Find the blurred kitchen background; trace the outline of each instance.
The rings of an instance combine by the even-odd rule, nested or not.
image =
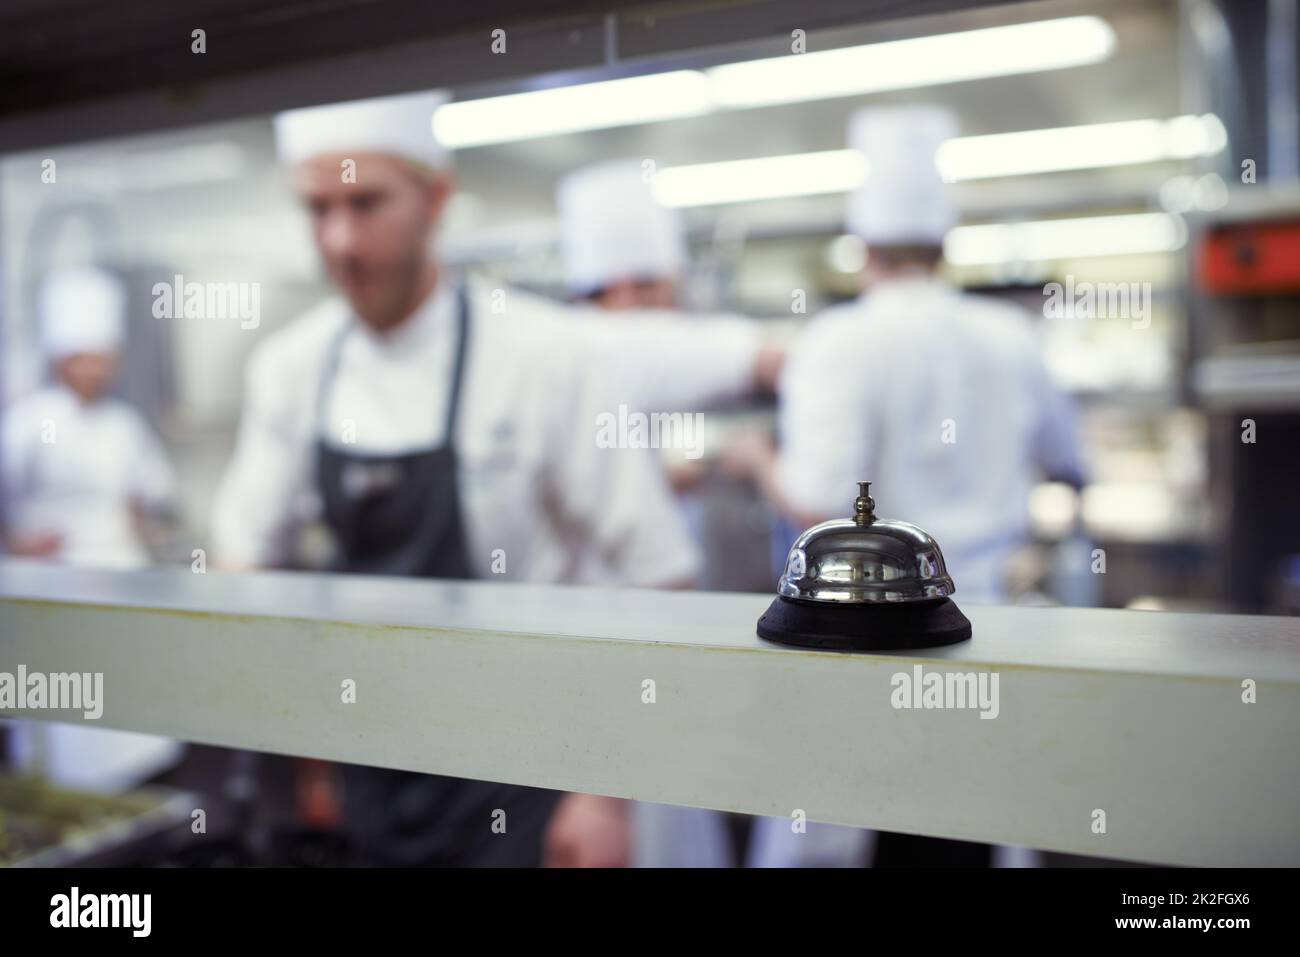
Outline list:
[[[422,86],[448,89],[456,100],[434,122],[454,152],[459,186],[441,241],[447,259],[463,268],[562,297],[553,188],[563,174],[597,160],[630,156],[654,161],[660,199],[683,210],[693,251],[688,300],[697,309],[743,312],[790,338],[823,306],[854,296],[863,249],[843,228],[843,196],[863,174],[844,151],[846,118],[864,104],[937,102],[956,111],[961,133],[939,159],[959,199],[963,223],[947,240],[948,276],[968,290],[1019,302],[1041,319],[1050,369],[1078,402],[1092,480],[1083,493],[1044,484],[1032,499],[1037,540],[1018,573],[1019,600],[1159,609],[1300,613],[1300,299],[1300,186],[1297,179],[1296,1],[1052,0],[998,5],[923,2],[905,7],[927,15],[898,19],[899,4],[814,5],[743,3],[625,16],[618,65],[600,66],[611,23],[588,16],[547,24],[559,51],[522,75],[487,77],[418,57],[349,54],[345,73],[296,73],[275,104],[254,72],[213,81],[224,99],[187,86],[139,99],[139,111],[110,115],[83,103],[66,123],[19,115],[0,124],[0,255],[3,261],[3,387],[6,400],[31,389],[42,377],[35,299],[41,277],[60,263],[107,262],[131,278],[136,299],[121,390],[155,422],[182,477],[183,514],[161,557],[183,563],[206,540],[212,492],[233,445],[246,354],[267,334],[328,294],[306,227],[275,161],[270,118],[274,108]],[[701,499],[711,554],[709,588],[770,591],[769,516],[750,489],[715,476]],[[262,323],[257,331],[229,321],[152,319],[150,286],[178,274],[193,282],[260,282]],[[1042,319],[1046,283],[1151,283],[1151,319]],[[876,44],[1059,20],[1048,39],[993,30],[959,56]],[[772,418],[770,398],[714,411],[709,436],[716,451],[733,425]],[[536,100],[509,114],[486,98],[527,91],[563,97],[573,84],[615,79],[623,85],[586,89],[582,103]],[[808,55],[789,57],[790,30],[806,28]],[[1105,549],[1106,575],[1091,574],[1091,548]],[[57,162],[57,188],[40,183],[45,159]],[[807,313],[791,314],[793,289],[807,290]],[[1255,443],[1242,442],[1244,418],[1255,421]],[[31,5],[19,2],[0,17],[20,19]],[[115,84],[107,52],[102,82]],[[71,42],[87,40],[70,18]]]

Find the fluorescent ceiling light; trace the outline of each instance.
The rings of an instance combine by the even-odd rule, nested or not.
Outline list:
[[[1170,252],[1182,247],[1186,241],[1186,227],[1180,218],[1166,213],[1135,214],[964,226],[950,230],[944,242],[945,257],[951,263],[958,266]]]
[[[1099,63],[1113,54],[1115,34],[1105,20],[1088,15],[895,41],[718,66],[703,72],[685,70],[448,103],[437,109],[433,121],[434,133],[450,150],[569,133],[675,119],[724,110],[854,95]]]
[[[731,108],[752,107],[853,95],[1088,65],[1107,59],[1114,52],[1115,34],[1107,22],[1095,16],[1079,16],[895,41],[718,66],[707,71],[719,103]]]
[[[944,143],[937,152],[936,164],[945,179],[952,181],[1137,164],[1212,155],[1226,147],[1226,131],[1216,115],[1182,116],[1167,120],[1150,119],[957,138]]]
[[[666,120],[706,113],[714,107],[708,78],[696,71],[684,70],[444,104],[433,113],[433,133],[444,146],[453,149],[567,133]]]
[[[1219,153],[1226,145],[1226,133],[1218,117],[1209,114],[1161,120],[1151,119],[958,138],[945,142],[938,150],[935,162],[946,181],[958,181],[1166,161]],[[663,168],[655,178],[655,192],[660,201],[669,206],[685,207],[841,192],[855,189],[865,181],[870,166],[859,151],[838,150]]]
[[[830,151],[672,167],[659,171],[654,178],[654,191],[660,202],[673,207],[695,206],[848,191],[863,183],[867,169],[867,162],[862,154],[853,150]]]

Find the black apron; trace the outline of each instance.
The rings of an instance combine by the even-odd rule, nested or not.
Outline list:
[[[463,288],[458,291],[455,356],[442,446],[393,456],[349,451],[326,442],[328,400],[343,344],[352,327],[351,322],[332,340],[317,400],[316,480],[325,520],[337,543],[334,571],[454,579],[472,578],[459,499],[455,433],[469,331],[468,300]],[[346,827],[359,864],[375,866],[436,866],[535,865],[541,862],[542,834],[559,792],[379,768],[344,765]],[[505,811],[505,834],[493,833],[495,810]]]

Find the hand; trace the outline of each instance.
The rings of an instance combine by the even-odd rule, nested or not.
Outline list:
[[[749,428],[738,432],[728,440],[721,454],[721,466],[726,473],[738,479],[758,480],[775,457],[775,449],[770,435],[762,430]]]
[[[21,557],[45,559],[56,557],[62,546],[62,536],[56,532],[40,532],[12,536],[8,538],[6,545],[10,554]]]
[[[709,474],[709,467],[699,461],[686,460],[682,462],[669,465],[667,471],[670,487],[674,493],[682,493],[698,487]]]
[[[786,359],[786,349],[776,343],[766,342],[760,348],[755,362],[754,377],[756,385],[762,390],[768,392],[776,392],[783,366]]]
[[[630,867],[632,854],[632,825],[627,802],[621,799],[572,792],[561,799],[548,826],[545,841],[546,865],[552,867]]]

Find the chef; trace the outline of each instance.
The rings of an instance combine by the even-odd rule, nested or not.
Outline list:
[[[592,308],[576,313],[575,320],[589,319],[595,310],[598,322],[584,326],[584,334],[610,350],[621,395],[635,407],[648,411],[688,411],[758,390],[773,391],[784,355],[784,347],[762,335],[757,323],[739,316],[693,315],[683,312],[682,286],[687,263],[686,242],[679,215],[656,200],[645,160],[626,159],[601,162],[572,172],[560,181],[556,194],[565,285],[572,301]],[[618,322],[601,322],[598,318],[618,318]]]
[[[449,158],[432,136],[431,116],[439,101],[433,94],[410,94],[293,111],[275,118],[276,143],[309,216],[317,251],[340,293],[261,342],[249,360],[243,415],[237,445],[214,505],[214,545],[226,566],[278,566],[291,563],[293,530],[306,518],[319,517],[334,539],[334,568],[343,572],[544,582],[607,580],[650,587],[688,584],[699,565],[656,462],[647,450],[600,448],[595,423],[614,393],[601,362],[566,318],[566,309],[513,290],[466,282],[447,273],[431,248],[453,186]],[[347,820],[360,862],[376,864],[527,864],[540,862],[543,830],[559,795],[532,789],[380,769],[346,769]],[[566,801],[566,816],[584,819],[586,796]],[[580,843],[567,845],[573,863],[593,863]],[[494,808],[507,811],[506,834],[492,831]]]
[[[952,115],[933,106],[864,109],[850,119],[850,143],[867,157],[869,177],[848,199],[848,227],[866,243],[867,257],[861,297],[813,318],[792,353],[780,382],[779,450],[753,437],[730,450],[732,465],[755,476],[767,495],[799,529],[841,514],[844,489],[865,478],[873,482],[879,514],[914,522],[941,540],[949,569],[965,602],[1005,601],[1007,560],[1029,537],[1028,495],[1034,483],[1044,477],[1080,485],[1082,470],[1071,407],[1048,378],[1030,316],[1017,307],[958,292],[939,277],[945,235],[956,220],[955,208],[934,163],[938,145],[956,134]],[[971,844],[947,850],[971,856]]]
[[[575,171],[560,180],[556,194],[565,282],[572,299],[593,308],[603,320],[585,335],[604,341],[617,368],[618,400],[640,411],[688,412],[757,389],[773,389],[783,353],[775,343],[764,341],[755,322],[741,318],[691,315],[681,310],[681,283],[687,262],[685,237],[678,214],[656,200],[644,161],[628,159],[601,162]],[[605,804],[599,816],[591,816],[592,840],[608,843],[613,860],[615,847],[623,847],[631,864],[647,867],[727,867],[735,861],[724,816],[706,809],[592,798]],[[674,488],[684,492],[698,477],[702,465],[685,457],[675,460],[669,472]],[[561,816],[552,832],[561,833],[568,822]]]
[[[636,159],[603,161],[569,173],[557,184],[556,203],[560,221],[560,243],[566,284],[572,299],[588,301],[599,308],[616,312],[643,309],[678,310],[680,283],[687,263],[686,244],[678,214],[657,201],[653,192],[653,168]]]
[[[843,480],[870,476],[880,514],[901,517],[933,532],[943,543],[948,566],[966,601],[1004,601],[1006,561],[1029,535],[1028,495],[1034,483],[1044,477],[1081,485],[1082,468],[1071,406],[1048,377],[1030,316],[1018,307],[958,292],[939,277],[945,232],[956,222],[955,209],[933,161],[938,146],[956,133],[952,116],[936,107],[867,108],[852,117],[849,140],[868,157],[869,177],[849,198],[848,225],[867,245],[862,296],[813,318],[791,356],[780,385],[780,449],[751,449],[755,473],[784,512],[802,528],[840,512]]]
[[[126,291],[116,275],[95,266],[59,270],[46,279],[39,294],[42,343],[52,382],[11,405],[4,417],[0,481],[7,512],[6,550],[13,555],[71,565],[132,570],[149,564],[151,558],[139,531],[145,516],[166,514],[174,503],[175,479],[163,447],[143,417],[132,407],[110,395],[122,346]],[[15,738],[18,764],[34,769],[37,763],[54,783],[110,793],[125,790],[177,761],[181,745],[153,736],[75,725],[28,725]]]

